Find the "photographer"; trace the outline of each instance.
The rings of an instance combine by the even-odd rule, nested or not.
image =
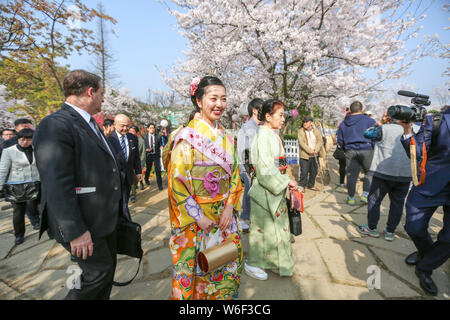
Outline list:
[[[403,150],[400,139],[403,133],[403,128],[394,122],[385,112],[383,115],[383,125],[370,128],[364,133],[365,137],[375,142],[374,156],[369,171],[373,176],[369,194],[368,213],[368,223],[358,227],[359,232],[373,237],[378,238],[379,234],[376,229],[380,216],[380,206],[386,194],[389,194],[390,202],[390,206],[387,224],[383,233],[385,241],[393,241],[395,237],[395,230],[400,222],[402,216],[404,203],[409,189],[411,178],[411,171],[407,155]]]
[[[432,271],[442,265],[450,256],[450,126],[450,108],[440,115],[440,125],[436,126],[436,121],[432,115],[426,116],[426,122],[417,134],[412,133],[411,119],[403,119],[398,123],[404,127],[404,134],[401,140],[407,153],[411,158],[410,145],[415,143],[415,150],[418,161],[426,158],[425,170],[421,176],[422,184],[418,184],[412,187],[406,203],[406,221],[405,228],[418,250],[407,257],[405,261],[408,265],[416,265],[415,272],[419,279],[422,289],[428,294],[435,296],[438,290],[431,277]],[[428,230],[429,221],[436,210],[441,204],[444,208],[443,227],[437,236],[437,241],[433,242]],[[423,143],[425,144],[427,155],[423,153]]]

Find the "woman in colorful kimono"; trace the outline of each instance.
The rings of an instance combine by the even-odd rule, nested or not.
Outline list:
[[[292,276],[294,268],[290,238],[290,229],[287,208],[285,199],[287,188],[294,189],[298,187],[297,182],[291,179],[286,172],[287,167],[284,149],[281,140],[276,131],[282,128],[285,120],[284,116],[285,106],[282,102],[275,100],[267,100],[258,114],[259,121],[264,121],[264,125],[259,127],[257,134],[251,148],[251,161],[255,169],[256,175],[248,194],[251,199],[251,221],[249,237],[249,253],[244,269],[249,276],[259,280],[266,280],[268,276],[264,269],[269,269],[283,276]]]
[[[191,85],[191,98],[195,107],[200,109],[200,119],[194,119],[184,128],[180,132],[175,139],[168,168],[169,207],[172,235],[169,243],[174,265],[172,299],[230,299],[237,298],[243,264],[243,252],[240,237],[240,226],[236,217],[240,209],[240,200],[242,189],[233,135],[227,135],[218,121],[225,110],[227,105],[225,88],[220,79],[213,77],[205,77],[201,79],[195,79]],[[203,273],[197,265],[196,256],[208,239],[218,235],[222,236],[222,242],[230,238],[236,245],[238,252],[238,258],[209,273]]]

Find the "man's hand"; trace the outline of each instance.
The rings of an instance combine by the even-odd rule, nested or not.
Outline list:
[[[87,259],[88,255],[91,256],[93,255],[94,245],[92,241],[91,235],[89,231],[86,231],[84,234],[70,242],[72,256],[78,257],[82,256],[82,259],[85,260]]]
[[[142,174],[137,174],[138,181],[142,181]]]
[[[151,152],[151,149],[147,148],[144,150],[147,152]]]
[[[404,134],[407,135],[412,133],[412,123],[409,123],[402,120],[400,120],[396,123],[403,127],[404,131]]]
[[[222,231],[226,230],[230,227],[232,219],[233,213],[233,206],[232,206],[228,204],[225,207],[225,208],[220,217],[219,226],[219,227]]]

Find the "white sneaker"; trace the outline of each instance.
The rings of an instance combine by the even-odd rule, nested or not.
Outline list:
[[[240,223],[243,230],[245,231],[247,230],[248,232],[249,226],[245,221],[246,220],[240,220]]]
[[[268,274],[262,269],[257,267],[253,267],[248,265],[245,262],[244,266],[244,269],[247,275],[255,279],[260,280],[267,280],[268,276]]]

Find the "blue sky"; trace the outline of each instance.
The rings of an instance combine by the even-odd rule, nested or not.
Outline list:
[[[121,86],[130,89],[132,94],[142,100],[146,99],[148,89],[159,90],[168,90],[157,69],[167,70],[176,63],[178,59],[183,59],[183,53],[187,48],[188,42],[178,34],[175,27],[176,21],[162,4],[155,0],[102,0],[106,13],[118,20],[117,24],[111,26],[118,36],[109,35],[109,42],[115,53],[114,73],[119,75]],[[433,86],[444,86],[446,81],[441,75],[447,66],[447,62],[443,59],[425,58],[416,63],[411,75],[400,80],[387,83],[397,87],[402,83],[407,82],[413,84],[420,93],[431,95]],[[424,27],[418,36],[421,37],[425,34],[438,34],[442,42],[448,43],[450,31],[444,31],[445,27],[449,26],[448,13],[442,11],[442,7],[445,1],[435,0],[426,13],[428,17],[421,23]],[[71,65],[71,69],[80,68],[89,68],[94,58],[86,56],[73,55],[67,63]],[[98,0],[84,0],[83,2],[90,7],[96,7]],[[406,47],[415,45],[414,40]]]

